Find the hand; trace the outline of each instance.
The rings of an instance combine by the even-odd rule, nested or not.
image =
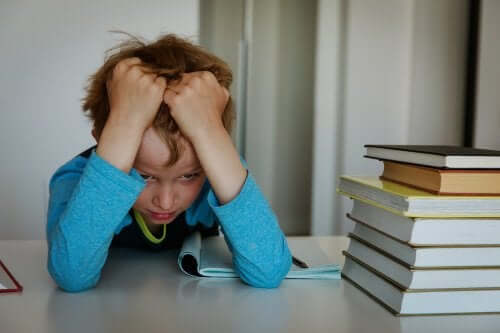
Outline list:
[[[202,167],[220,204],[228,203],[239,193],[245,181],[247,173],[232,142],[230,135],[223,126],[222,115],[229,98],[229,92],[219,84],[214,75],[209,72],[195,72],[184,74],[179,84],[169,84],[164,95],[164,101],[170,108],[170,112],[183,134],[193,145]]]
[[[171,115],[176,122],[184,136],[196,145],[196,140],[204,138],[215,130],[224,130],[221,117],[229,98],[229,93],[226,88],[222,87],[212,73],[206,71],[204,72],[195,72],[183,74],[181,81],[177,84],[168,86],[163,97],[165,103],[169,106]]]
[[[128,173],[131,169],[146,129],[151,126],[162,102],[167,80],[152,73],[148,68],[144,66],[139,58],[129,58],[119,62],[113,70],[112,77],[107,83],[108,99],[110,107],[110,113],[103,130],[98,140],[98,146],[96,152],[99,156],[123,171]]]
[[[165,78],[153,74],[148,68],[144,66],[139,58],[128,58],[119,62],[113,70],[112,77],[107,83],[108,98],[110,107],[110,114],[108,120],[112,122],[115,121],[119,124],[134,129],[138,129],[142,134],[152,123],[159,109],[167,84]]]

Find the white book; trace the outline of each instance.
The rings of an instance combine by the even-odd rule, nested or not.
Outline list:
[[[399,315],[446,314],[496,313],[500,313],[500,289],[486,289],[464,290],[460,289],[452,290],[428,291],[412,291],[403,289],[397,286],[388,279],[378,274],[348,258],[346,259],[342,273],[343,278],[350,281],[357,287],[372,297],[392,312]]]
[[[407,217],[393,213],[384,209],[368,204],[358,200],[354,200],[353,207],[351,213],[347,216],[359,223],[365,224],[381,232],[414,246],[449,245],[495,245],[500,244],[500,218],[431,218]]]
[[[429,268],[436,267],[453,267],[457,268],[464,267],[500,267],[500,246],[486,246],[474,247],[470,246],[452,247],[415,247],[388,236],[362,224],[356,223],[355,227],[351,235],[355,238],[370,244],[375,247],[388,256],[405,263],[413,267]]]
[[[349,249],[343,254],[359,264],[364,265],[376,271],[385,276],[395,284],[403,289],[424,290],[437,289],[478,288],[500,288],[500,268],[478,268],[456,269],[445,268],[433,269],[424,269],[412,267],[385,255],[376,249],[351,237]]]

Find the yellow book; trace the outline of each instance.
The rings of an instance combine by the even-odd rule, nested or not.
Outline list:
[[[362,176],[341,176],[337,191],[341,194],[364,202],[377,207],[385,209],[399,215],[414,217],[500,217],[500,196],[465,196],[437,195],[400,184],[374,177]]]

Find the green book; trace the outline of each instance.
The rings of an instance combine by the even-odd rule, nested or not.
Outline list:
[[[438,195],[375,177],[359,176],[341,176],[337,191],[341,194],[364,202],[377,207],[385,209],[399,215],[414,217],[500,217],[500,196],[469,196],[459,195],[455,196],[447,195]]]

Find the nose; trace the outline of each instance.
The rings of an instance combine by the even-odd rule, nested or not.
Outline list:
[[[153,204],[159,208],[164,211],[171,211],[174,206],[174,204],[176,200],[175,196],[175,192],[172,186],[171,186],[167,184],[165,185],[160,185],[153,198]]]

